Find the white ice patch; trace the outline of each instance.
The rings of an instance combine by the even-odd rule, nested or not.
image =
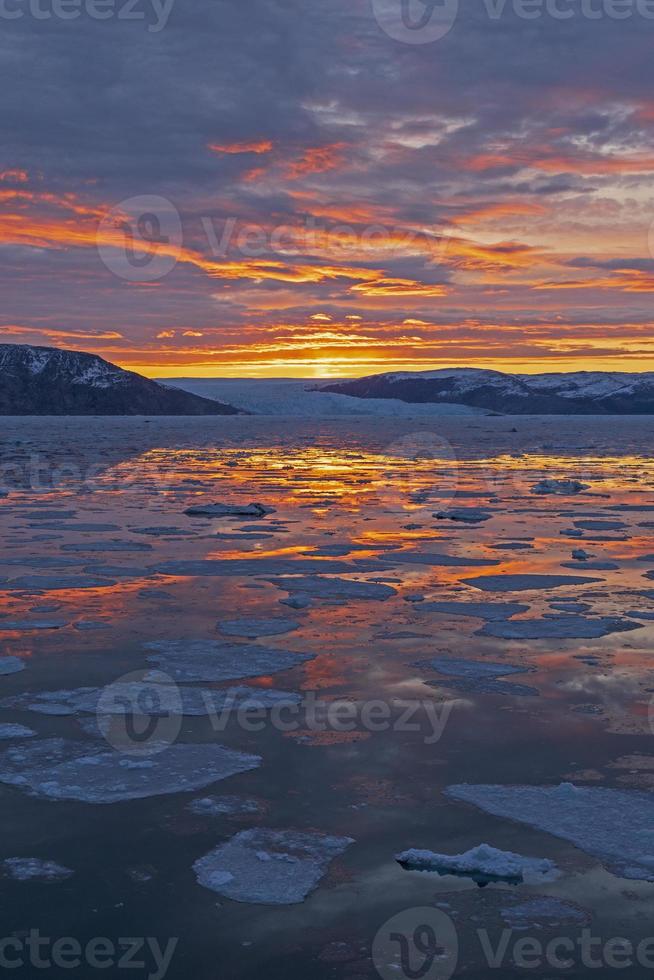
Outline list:
[[[534,590],[544,590],[562,587],[590,584],[603,581],[604,580],[596,577],[546,574],[493,574],[485,576],[479,576],[462,580],[463,583],[484,591],[495,592],[504,592]]]
[[[163,640],[145,643],[146,648],[154,652],[147,657],[148,661],[172,676],[177,681],[221,681],[241,678],[264,676],[290,669],[314,658],[315,654],[291,652],[267,647],[256,644],[222,644],[218,642],[199,640]]]
[[[598,787],[577,787],[567,782],[557,786],[452,785],[444,793],[451,799],[472,804],[490,814],[526,824],[570,842],[588,854],[597,858],[615,874],[627,878],[654,881],[654,793]]]
[[[576,480],[543,479],[531,487],[531,492],[535,494],[544,495],[577,495],[585,490],[589,489],[589,485]]]
[[[67,626],[67,622],[63,620],[56,620],[0,620],[0,630],[7,631],[25,632],[43,630],[57,630]]]
[[[440,520],[450,520],[455,522],[472,523],[479,523],[484,522],[490,519],[492,514],[479,508],[469,507],[467,508],[458,508],[437,512],[433,516]]]
[[[500,561],[496,559],[490,559],[456,556],[445,554],[415,551],[406,551],[387,556],[386,560],[394,564],[423,564],[436,567],[487,567],[500,565]]]
[[[14,656],[8,656],[0,658],[0,675],[8,675],[19,672],[25,669],[26,665],[22,659]]]
[[[36,736],[36,732],[29,728],[20,724],[4,723],[0,725],[0,739],[4,740],[8,739],[27,738]]]
[[[535,926],[541,928],[543,924],[552,926],[567,922],[585,923],[588,917],[582,908],[560,899],[548,896],[536,896],[502,909],[500,913],[502,918],[506,924],[515,929],[524,929]]]
[[[42,860],[37,858],[25,858],[15,857],[3,860],[0,865],[5,876],[18,881],[40,881],[55,882],[65,880],[73,875],[74,871],[53,861]]]
[[[511,852],[499,850],[487,844],[481,844],[460,855],[441,854],[428,850],[410,849],[396,855],[396,860],[408,870],[434,872],[439,875],[453,875],[471,878],[481,885],[496,881],[514,884],[552,881],[558,874],[555,864],[547,859],[530,858]]]
[[[317,833],[258,828],[243,831],[195,862],[193,866],[199,884],[235,901],[257,904],[285,905],[299,903],[314,889],[325,873],[332,859],[342,854],[353,841],[349,838],[326,836]]]
[[[422,603],[418,608],[420,612],[432,612],[483,619],[489,621],[505,620],[529,610],[529,606],[524,604],[505,602],[495,602],[442,600],[444,601],[430,601]]]
[[[167,794],[194,791],[235,774],[257,768],[261,762],[261,757],[234,751],[217,744],[173,744],[157,755],[137,761],[105,746],[56,738],[51,738],[28,743],[24,746],[11,748],[0,753],[0,782],[17,787],[30,795],[56,800],[74,800],[96,804],[103,804]]]
[[[239,636],[251,638],[284,634],[295,630],[299,627],[299,623],[293,620],[280,618],[251,618],[246,617],[238,619],[221,621],[218,625],[220,632],[226,635]]]
[[[27,575],[12,579],[0,586],[0,590],[33,592],[48,591],[107,588],[115,586],[117,582],[104,578],[96,578],[84,576],[58,576],[36,575]]]
[[[477,635],[493,636],[508,639],[536,639],[559,638],[590,639],[599,638],[612,633],[628,631],[639,628],[638,624],[616,617],[601,617],[589,618],[582,615],[550,615],[546,618],[487,623],[481,630],[477,631]]]
[[[290,593],[298,592],[307,597],[319,599],[385,600],[398,593],[390,586],[384,584],[355,581],[335,577],[323,578],[316,576],[299,576],[293,577],[273,578],[269,579],[274,585],[285,590]]]
[[[143,692],[147,692],[147,707],[142,712],[151,717],[166,717],[176,714],[187,716],[210,716],[233,710],[264,710],[279,706],[295,705],[302,700],[299,694],[271,689],[238,686],[220,690],[182,687],[163,682],[159,684],[154,676],[149,681],[116,682],[109,688],[85,688],[29,693],[3,699],[0,706],[14,710],[20,709],[51,716],[68,716],[85,713],[121,716],[125,714],[125,705],[138,705]],[[109,689],[110,697],[103,696]]]
[[[274,513],[274,508],[266,507],[259,503],[254,502],[246,505],[242,504],[227,504],[215,503],[194,505],[185,510],[185,515],[191,516],[226,517],[230,516],[241,517],[245,516],[252,517],[263,517],[267,514]]]
[[[188,810],[199,816],[248,815],[256,814],[261,812],[261,807],[257,800],[234,796],[209,796],[192,800],[187,806]]]

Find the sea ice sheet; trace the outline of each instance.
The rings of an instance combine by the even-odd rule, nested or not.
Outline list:
[[[146,649],[153,651],[146,660],[169,674],[177,681],[219,681],[250,677],[264,676],[290,669],[314,658],[315,654],[293,652],[271,648],[256,644],[228,644],[207,640],[163,640],[145,643]]]
[[[445,794],[451,799],[472,804],[490,814],[523,823],[568,841],[590,855],[597,858],[614,873],[626,878],[654,881],[654,793],[598,787],[577,787],[567,782],[557,786],[516,786],[459,784],[447,787]]]
[[[111,803],[173,793],[194,791],[235,774],[257,768],[261,762],[261,757],[234,751],[217,744],[173,744],[158,754],[143,758],[125,756],[103,743],[93,743],[56,738],[35,741],[0,752],[0,782],[17,787],[30,795],[56,800],[74,800],[96,804]]]
[[[335,857],[340,856],[352,842],[352,838],[328,836],[312,832],[256,828],[243,831],[197,860],[193,866],[199,884],[235,901],[257,904],[285,905],[299,903],[314,889]]]
[[[494,574],[463,579],[463,583],[484,591],[495,592],[504,592],[534,590],[545,590],[555,588],[589,584],[604,581],[596,577],[547,574]]]

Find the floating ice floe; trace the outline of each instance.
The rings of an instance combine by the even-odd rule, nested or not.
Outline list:
[[[239,815],[256,814],[261,812],[261,806],[257,800],[225,795],[226,796],[211,796],[194,799],[187,805],[187,809],[197,815],[206,816]]]
[[[584,560],[583,569],[593,571],[602,571],[617,570],[620,566],[615,562],[599,560]],[[579,559],[575,560],[561,562],[561,567],[574,569],[579,567]]]
[[[111,552],[126,553],[152,551],[152,547],[149,543],[134,541],[94,541],[92,542],[87,542],[63,544],[60,549],[65,552],[83,553],[90,552]]]
[[[318,833],[257,828],[243,831],[195,862],[193,866],[199,884],[235,901],[257,904],[285,905],[299,903],[314,889],[327,870],[331,861],[342,854],[354,839],[347,837],[326,836]]]
[[[8,591],[25,591],[29,592],[109,588],[115,586],[116,582],[106,578],[95,578],[88,576],[58,576],[36,575],[27,575],[11,579],[0,587]]]
[[[5,631],[22,631],[55,630],[60,629],[68,625],[67,621],[61,620],[10,620],[0,619],[0,630]]]
[[[308,608],[311,604],[311,597],[300,593],[288,596],[287,598],[281,598],[279,602],[292,608],[297,609]]]
[[[543,479],[531,487],[531,493],[543,495],[555,494],[556,495],[575,495],[589,489],[589,485],[576,480]]]
[[[570,842],[586,853],[597,858],[613,873],[626,878],[654,881],[654,793],[598,787],[576,787],[568,782],[557,786],[451,785],[444,792],[451,799],[472,804],[485,812],[525,824]]]
[[[544,618],[487,623],[481,630],[477,631],[477,635],[493,636],[508,639],[572,638],[579,639],[599,638],[612,633],[628,631],[638,628],[638,625],[620,617],[586,617],[582,615],[552,615]]]
[[[9,675],[24,670],[26,667],[25,661],[20,658],[13,656],[8,656],[0,658],[0,675]]]
[[[497,602],[442,600],[444,601],[428,601],[420,605],[420,612],[436,612],[451,615],[464,616],[491,621],[508,619],[521,613],[528,611],[529,606],[524,604],[505,602]]]
[[[299,694],[267,688],[261,689],[241,685],[219,690],[190,687],[179,688],[167,680],[166,675],[160,675],[161,683],[154,671],[148,680],[115,682],[107,688],[87,687],[70,690],[61,690],[22,694],[2,699],[0,706],[11,709],[20,709],[51,716],[69,716],[83,713],[125,715],[126,705],[137,707],[144,692],[147,696],[147,704],[142,713],[154,717],[181,714],[187,716],[207,716],[230,710],[267,709],[282,705],[295,705],[302,699]]]
[[[456,556],[445,554],[413,551],[398,552],[388,556],[386,560],[394,564],[423,564],[432,566],[455,567],[464,566],[476,567],[495,566],[500,564],[500,560]]]
[[[36,858],[27,858],[15,857],[2,860],[0,866],[5,876],[18,881],[43,881],[54,882],[66,880],[73,875],[74,871],[53,861],[49,861]]]
[[[5,740],[5,739],[24,738],[34,737],[37,733],[29,728],[20,724],[2,723],[0,726],[0,739]]]
[[[270,513],[275,513],[274,508],[266,507],[259,503],[254,502],[247,505],[240,504],[224,504],[216,503],[192,506],[185,510],[185,515],[194,516],[224,517],[231,516],[240,517],[244,516],[257,517],[262,517]]]
[[[295,577],[272,578],[268,580],[278,587],[290,592],[298,592],[311,598],[338,599],[385,600],[397,594],[397,590],[388,585],[350,580],[335,577],[327,578],[316,576],[305,576],[299,575]]]
[[[214,641],[196,640],[164,640],[145,643],[146,649],[153,651],[146,660],[171,675],[177,681],[219,681],[250,677],[265,676],[290,669],[315,658],[315,654],[291,652],[255,644],[223,644]]]
[[[534,590],[544,590],[569,586],[590,584],[605,581],[596,577],[547,574],[493,574],[485,576],[479,576],[462,580],[463,583],[484,591],[495,592],[504,592]]]
[[[529,686],[496,680],[500,677],[530,672],[533,668],[522,666],[486,661],[467,660],[443,657],[436,657],[417,662],[415,666],[433,668],[450,679],[438,682],[462,691],[519,696],[539,696],[538,690]]]
[[[437,512],[432,515],[439,520],[449,520],[457,522],[472,523],[478,523],[483,522],[491,518],[492,514],[479,508],[469,507],[464,508],[458,508]]]
[[[177,560],[166,561],[153,567],[150,571],[172,576],[262,576],[292,574],[381,572],[389,569],[389,563],[373,560],[361,559],[349,562],[332,559],[239,558],[231,559]]]
[[[158,754],[143,758],[122,755],[114,749],[102,744],[56,738],[49,738],[10,748],[0,753],[0,782],[17,787],[31,795],[56,800],[75,800],[89,803],[102,804],[174,793],[195,791],[232,775],[256,768],[261,764],[261,757],[238,752],[214,743],[196,744],[172,744]]]
[[[239,619],[222,621],[218,625],[220,632],[227,635],[240,636],[251,638],[284,634],[296,630],[300,624],[294,620],[279,618],[249,618],[245,617]]]
[[[588,919],[588,914],[580,907],[572,903],[549,896],[536,896],[502,909],[500,914],[505,923],[515,929],[524,929],[545,924],[551,926],[558,925],[565,922],[585,923]]]
[[[436,873],[441,876],[450,875],[470,878],[482,887],[492,882],[502,882],[515,885],[525,882],[530,884],[553,880],[559,875],[556,866],[550,860],[525,857],[515,853],[497,849],[487,844],[481,844],[460,855],[448,855],[420,849],[410,849],[396,855],[395,858],[406,870]]]
[[[614,521],[590,519],[588,520],[577,520],[573,522],[575,527],[582,530],[593,531],[605,531],[622,530],[627,526],[621,521]]]

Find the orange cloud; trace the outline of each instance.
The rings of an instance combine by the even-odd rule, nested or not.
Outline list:
[[[259,155],[272,151],[273,147],[272,141],[268,140],[262,140],[258,141],[246,142],[227,144],[221,144],[213,143],[208,145],[208,149],[214,153],[232,155],[247,153],[251,153]]]
[[[308,175],[326,172],[337,168],[343,160],[342,151],[345,147],[344,142],[306,149],[300,159],[289,164],[286,171],[286,176],[290,179],[298,179]]]

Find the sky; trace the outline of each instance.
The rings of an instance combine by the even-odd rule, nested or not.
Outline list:
[[[484,367],[507,371],[654,370],[653,306],[654,292],[654,0],[397,0],[0,0],[0,342],[38,344],[90,351],[150,376],[334,377],[458,366]]]

